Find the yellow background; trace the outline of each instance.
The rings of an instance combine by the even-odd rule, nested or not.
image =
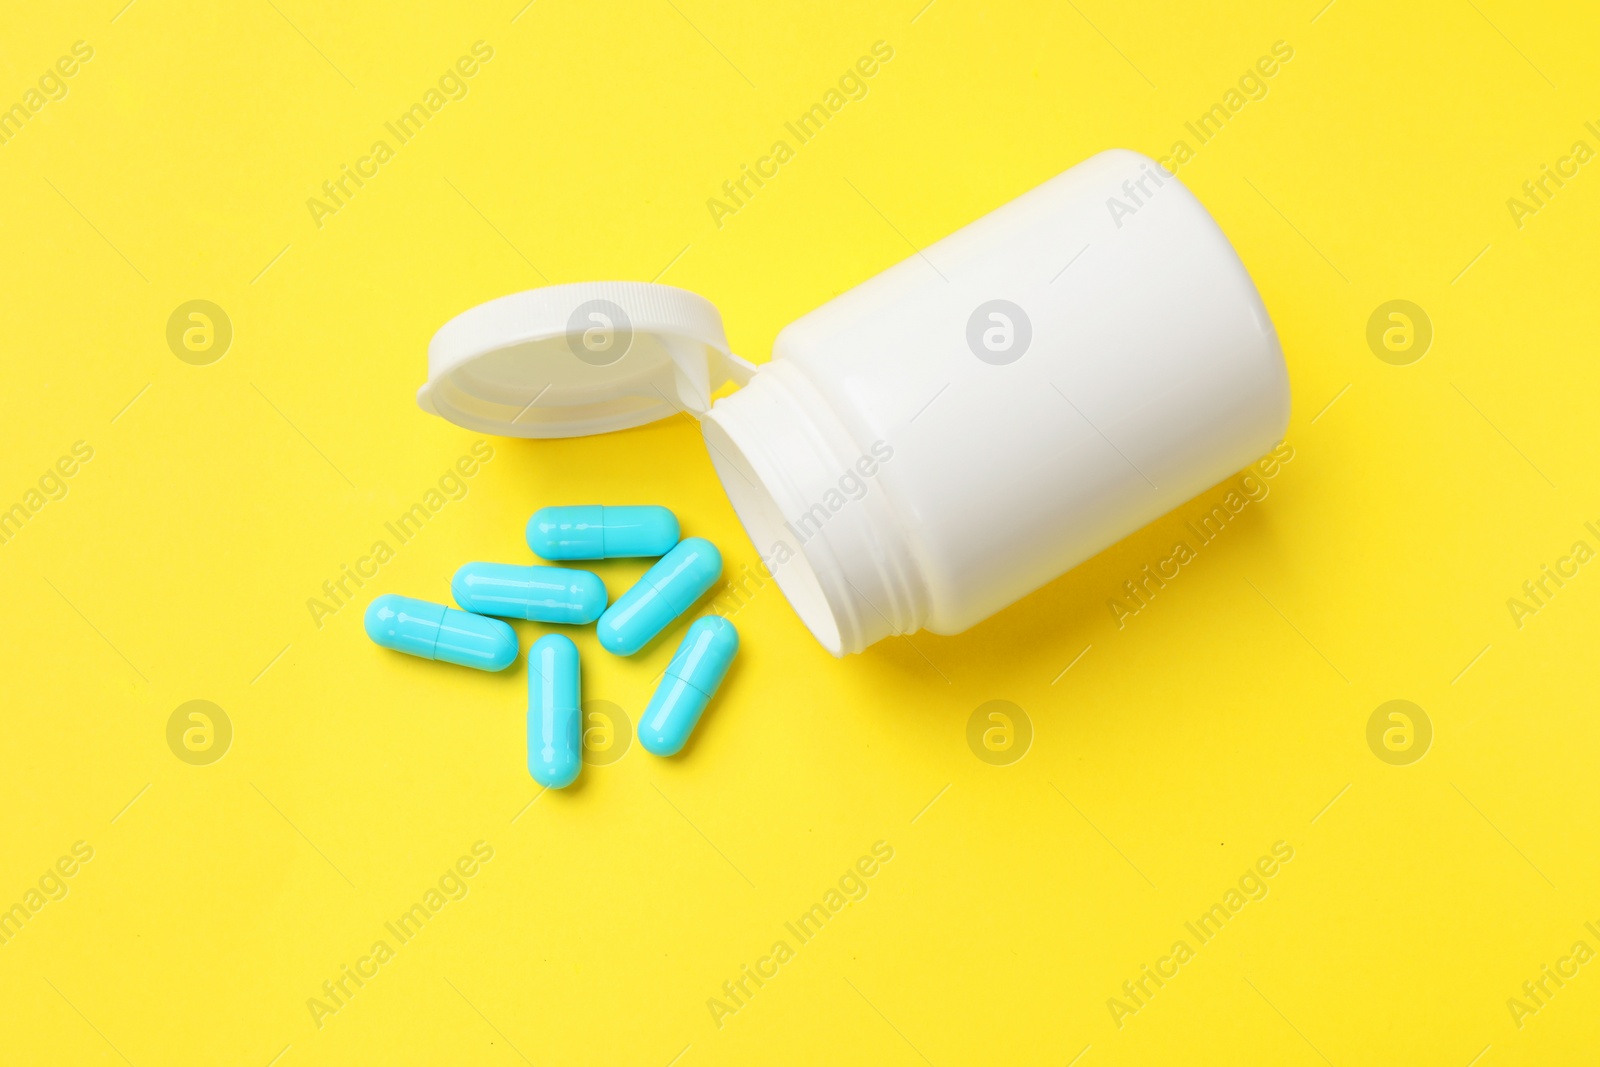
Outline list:
[[[1600,565],[1588,564],[1519,629],[1506,603],[1596,525],[1594,320],[1600,177],[1591,163],[1519,229],[1505,203],[1600,122],[1600,16],[1588,5],[1491,0],[1165,3],[732,4],[709,0],[363,5],[98,0],[19,7],[0,39],[0,104],[17,100],[78,39],[95,55],[0,152],[0,308],[5,322],[0,507],[17,502],[76,440],[95,454],[0,552],[5,613],[0,906],[16,902],[79,840],[95,854],[0,952],[4,1059],[21,1063],[989,1063],[1551,1064],[1584,1061],[1600,1040],[1600,963],[1591,962],[1519,1027],[1505,1003],[1600,923],[1595,704]],[[770,585],[736,615],[744,651],[689,750],[666,762],[633,748],[565,793],[541,796],[525,770],[523,668],[491,676],[388,654],[363,637],[359,611],[377,590],[445,600],[452,570],[471,558],[529,562],[522,523],[547,502],[660,501],[724,549],[731,573],[755,560],[686,418],[591,440],[510,441],[348,607],[316,626],[305,605],[480,438],[415,408],[431,332],[475,302],[549,282],[655,278],[702,293],[722,309],[735,350],[761,362],[785,322],[1099,150],[1122,145],[1160,156],[1278,40],[1295,56],[1180,174],[1234,240],[1279,328],[1293,383],[1292,460],[1217,541],[1119,630],[1106,603],[1223,492],[1213,490],[964,636],[895,638],[844,662],[826,656]],[[749,205],[716,227],[705,203],[881,39],[895,58]],[[479,39],[495,58],[336,215],[315,226],[305,203]],[[879,840],[895,849],[868,887],[720,1029],[706,1005]],[[319,1029],[306,1005],[479,840],[495,852],[453,901]],[[1116,1023],[1107,1005],[1279,840],[1295,858],[1138,1012]],[[585,693],[638,713],[675,640],[627,662],[603,653],[581,633]],[[165,740],[169,716],[191,698],[216,702],[234,724],[231,751],[209,767],[181,763]],[[167,348],[167,317],[193,298],[224,307],[236,334],[220,362],[192,367]],[[1424,307],[1436,336],[1420,362],[1393,367],[1367,347],[1367,318],[1392,298]],[[1022,707],[1035,735],[1022,760],[992,767],[967,747],[968,716],[992,698]],[[1421,761],[1392,767],[1367,747],[1368,717],[1393,698],[1421,706],[1435,734]],[[620,560],[599,568],[615,596],[644,566]]]

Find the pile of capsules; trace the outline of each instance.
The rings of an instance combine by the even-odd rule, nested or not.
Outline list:
[[[473,562],[460,567],[452,581],[452,593],[460,609],[392,594],[377,597],[365,614],[365,632],[380,646],[424,658],[497,672],[511,665],[519,651],[518,637],[508,624],[488,615],[573,626],[597,622],[598,643],[613,654],[628,656],[638,652],[691,607],[720,577],[723,562],[716,547],[700,537],[681,539],[678,519],[664,506],[584,506],[542,507],[528,522],[525,538],[535,554],[548,561],[564,561],[630,557],[661,557],[628,591],[608,606],[606,588],[597,574],[573,568]],[[582,738],[578,650],[569,637],[551,633],[535,641],[529,650],[528,765],[533,778],[549,789],[571,785],[580,771]],[[654,755],[671,756],[682,748],[730,667],[739,645],[738,632],[728,620],[712,614],[692,623],[638,724],[639,743]]]

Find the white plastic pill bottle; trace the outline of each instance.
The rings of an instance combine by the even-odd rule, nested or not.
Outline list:
[[[757,368],[730,353],[717,309],[691,292],[643,283],[581,283],[514,294],[469,310],[440,328],[429,347],[429,380],[417,397],[423,409],[480,431],[530,438],[601,433],[686,411],[700,420],[712,465],[762,561],[806,626],[835,655],[861,651],[886,636],[920,630],[956,635],[1252,462],[1282,439],[1290,413],[1287,371],[1276,331],[1243,264],[1205,208],[1178,180],[1142,154],[1114,149],[1087,160],[805,315],[778,334],[771,361]],[[744,386],[712,404],[709,395],[730,378]]]

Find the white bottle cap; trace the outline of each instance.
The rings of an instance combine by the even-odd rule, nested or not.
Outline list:
[[[639,282],[589,282],[548,287],[504,296],[461,313],[438,330],[428,346],[429,379],[416,394],[420,408],[467,428],[497,435],[531,438],[583,436],[632,427],[684,412],[697,418],[710,407],[710,394],[726,381],[747,382],[755,367],[730,352],[718,310],[701,296],[675,287]]]

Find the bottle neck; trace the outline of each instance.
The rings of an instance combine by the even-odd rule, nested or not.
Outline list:
[[[835,656],[858,652],[886,636],[914,632],[922,626],[928,612],[926,591],[917,570],[906,531],[876,472],[886,457],[885,442],[858,442],[800,368],[780,358],[762,366],[744,388],[716,402],[701,422],[710,457],[734,508],[769,572],[811,632]]]

